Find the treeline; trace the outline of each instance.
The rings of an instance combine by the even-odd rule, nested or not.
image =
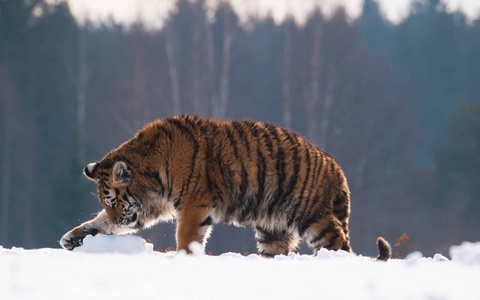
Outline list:
[[[65,3],[52,4],[43,0],[29,1],[0,1],[0,164],[0,245],[31,247],[56,246],[61,235],[100,209],[93,184],[82,177],[82,168],[132,136],[144,124],[155,119],[183,113],[222,119],[243,118],[273,122],[296,131],[334,155],[345,170],[352,192],[351,238],[353,249],[361,253],[375,253],[375,236],[382,235],[391,240],[407,232],[415,249],[426,253],[445,252],[447,246],[468,239],[479,239],[478,228],[480,165],[477,155],[480,145],[479,103],[480,97],[480,19],[469,23],[460,12],[447,12],[444,2],[436,0],[413,1],[409,16],[399,24],[390,24],[382,15],[375,0],[364,0],[362,15],[352,21],[341,7],[328,17],[319,9],[313,11],[302,26],[290,18],[278,25],[271,18],[253,19],[243,25],[228,2],[220,3],[213,16],[208,13],[204,0],[179,0],[175,11],[170,15],[161,29],[149,30],[140,22],[128,27],[112,23],[96,26],[89,23],[79,27]],[[214,232],[206,250],[216,253],[226,251],[255,252],[253,233],[220,226]],[[161,225],[143,234],[163,249],[174,245],[174,225]]]

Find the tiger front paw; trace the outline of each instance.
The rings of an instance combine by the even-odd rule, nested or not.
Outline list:
[[[77,247],[83,245],[83,239],[88,235],[96,236],[95,235],[100,231],[89,224],[81,224],[83,225],[77,227],[70,231],[65,234],[60,241],[60,245],[65,249],[70,250],[72,250]]]
[[[75,236],[70,233],[72,232],[68,232],[61,238],[60,243],[61,247],[67,250],[72,250],[77,247],[83,245],[83,240],[85,236]]]

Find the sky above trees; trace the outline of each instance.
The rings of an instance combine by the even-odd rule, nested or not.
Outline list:
[[[163,20],[175,7],[174,0],[140,0],[136,1],[122,0],[84,0],[80,1],[68,0],[73,15],[79,20],[83,20],[87,17],[94,21],[104,21],[110,18],[118,22],[130,24],[141,18],[150,26],[154,28],[162,27]],[[282,21],[286,15],[292,14],[301,24],[306,20],[308,14],[316,5],[320,4],[326,12],[331,11],[339,5],[344,5],[351,17],[357,17],[361,12],[363,0],[246,0],[231,0],[231,4],[240,18],[244,20],[253,15],[262,16],[271,13],[276,21]],[[389,20],[396,23],[407,17],[411,0],[379,0],[382,11]],[[474,0],[448,0],[447,3],[448,9],[453,11],[460,10],[469,18],[474,18],[480,14],[480,1]],[[208,0],[210,7],[216,7],[221,0]]]

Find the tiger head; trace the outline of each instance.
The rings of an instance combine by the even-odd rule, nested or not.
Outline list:
[[[117,161],[110,167],[102,165],[102,162],[98,163],[90,163],[85,167],[84,172],[87,178],[96,182],[98,186],[98,194],[100,203],[104,208],[111,223],[122,226],[127,226],[131,228],[136,228],[138,224],[139,213],[141,209],[141,203],[138,198],[132,192],[135,188],[134,176],[124,161]]]

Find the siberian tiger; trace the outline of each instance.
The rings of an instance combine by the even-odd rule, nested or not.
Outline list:
[[[302,239],[316,252],[322,247],[329,249],[351,251],[349,239],[350,193],[344,173],[333,157],[292,132],[267,123],[244,121],[221,122],[188,116],[180,116],[152,122],[139,131],[134,137],[106,155],[101,161],[88,164],[84,170],[86,176],[97,183],[99,200],[104,209],[93,219],[71,230],[62,237],[60,244],[64,249],[72,249],[80,245],[86,235],[132,233],[152,226],[161,221],[177,219],[176,237],[177,249],[190,252],[189,244],[195,241],[205,245],[213,224],[223,222],[236,225],[254,227],[259,254],[270,257],[295,250]],[[379,251],[378,259],[387,260],[392,253],[388,243],[381,237],[376,240]]]

